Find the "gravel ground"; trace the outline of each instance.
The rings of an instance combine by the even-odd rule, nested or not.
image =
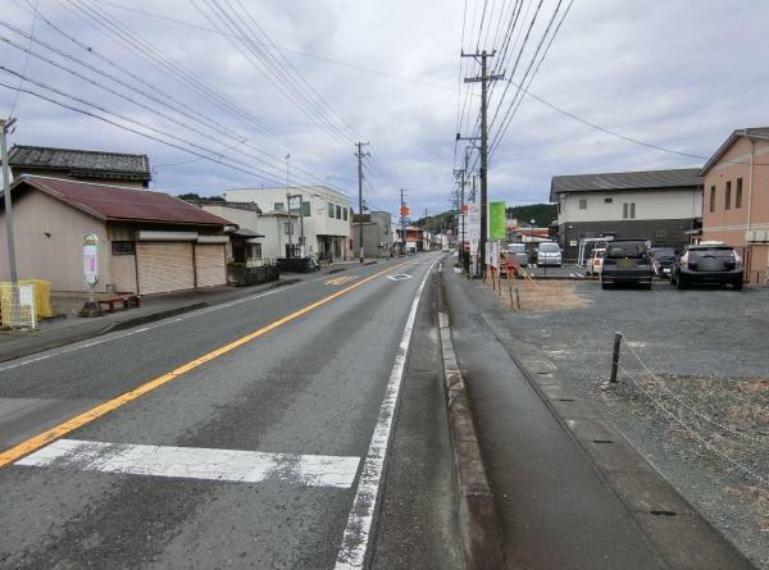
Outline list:
[[[591,399],[674,486],[760,568],[769,569],[769,289],[751,289],[740,292],[707,289],[680,292],[665,284],[656,284],[653,292],[628,289],[603,291],[596,282],[567,283],[567,296],[576,295],[585,301],[584,309],[577,303],[564,303],[564,307],[516,314],[513,334],[558,366],[556,376],[579,395]],[[620,382],[616,390],[602,391],[599,385],[609,377],[613,331],[621,331],[624,335]]]

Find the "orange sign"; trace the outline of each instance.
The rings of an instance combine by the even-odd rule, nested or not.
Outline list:
[[[410,216],[411,212],[410,208],[405,205],[400,207],[400,216],[404,218]]]

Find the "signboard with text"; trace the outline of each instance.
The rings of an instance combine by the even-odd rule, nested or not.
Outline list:
[[[84,281],[90,288],[94,288],[98,280],[98,236],[94,234],[86,234],[84,238],[83,251],[83,261]]]

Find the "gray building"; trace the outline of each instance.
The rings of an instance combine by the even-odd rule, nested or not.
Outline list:
[[[390,257],[393,250],[393,236],[391,230],[391,213],[382,211],[376,211],[362,215],[363,240],[363,248],[365,257]],[[360,257],[360,235],[361,215],[353,215],[352,234],[354,257]]]
[[[551,181],[550,200],[558,205],[559,241],[566,253],[566,259],[576,260],[579,243],[582,239],[611,236],[617,239],[648,239],[655,244],[679,248],[688,243],[690,234],[702,226],[702,187],[698,168],[669,170],[558,176]]]

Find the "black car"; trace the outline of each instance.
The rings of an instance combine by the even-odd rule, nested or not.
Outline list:
[[[674,267],[671,276],[671,281],[679,289],[684,289],[691,285],[702,284],[730,285],[737,290],[742,290],[744,275],[741,258],[733,247],[721,244],[709,244],[689,245]]]
[[[649,249],[645,240],[614,240],[607,244],[600,277],[602,288],[607,289],[610,285],[623,284],[632,284],[651,289],[652,285],[652,268]]]
[[[670,247],[653,247],[651,250],[651,256],[652,266],[654,273],[657,277],[665,277],[670,276],[672,269],[676,262],[676,253],[674,249]]]

